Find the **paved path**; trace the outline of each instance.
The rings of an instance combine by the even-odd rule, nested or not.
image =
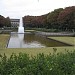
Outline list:
[[[53,32],[44,32],[36,31],[37,34],[48,36],[74,36],[74,33],[68,32],[55,32],[57,33]]]

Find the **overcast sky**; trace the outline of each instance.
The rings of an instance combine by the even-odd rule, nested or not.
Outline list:
[[[0,15],[2,15],[6,17],[9,16],[11,18],[18,18],[22,17],[26,15],[34,15],[35,16],[36,15],[37,16],[45,14],[50,12],[54,10],[54,9],[67,7],[70,6],[74,6],[75,4],[75,0],[0,0]]]

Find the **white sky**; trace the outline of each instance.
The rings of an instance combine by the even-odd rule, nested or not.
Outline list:
[[[75,4],[75,0],[38,0],[40,1],[36,0],[0,0],[0,15],[2,15],[6,17],[9,16],[11,18],[18,18],[22,17],[26,15],[35,15],[36,16],[45,14],[50,12],[54,10],[54,9],[67,7],[70,6],[74,6]]]

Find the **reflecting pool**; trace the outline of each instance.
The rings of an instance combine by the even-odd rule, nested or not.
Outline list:
[[[8,44],[8,48],[35,48],[48,47],[57,47],[64,46],[68,46],[70,45],[66,44],[52,40],[53,39],[47,39],[47,38],[43,36],[38,36],[40,35],[30,33],[20,34],[12,33]]]

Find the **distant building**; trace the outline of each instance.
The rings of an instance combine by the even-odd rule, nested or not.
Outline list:
[[[10,19],[11,21],[11,27],[13,27],[17,28],[19,26],[20,20],[21,19]]]

